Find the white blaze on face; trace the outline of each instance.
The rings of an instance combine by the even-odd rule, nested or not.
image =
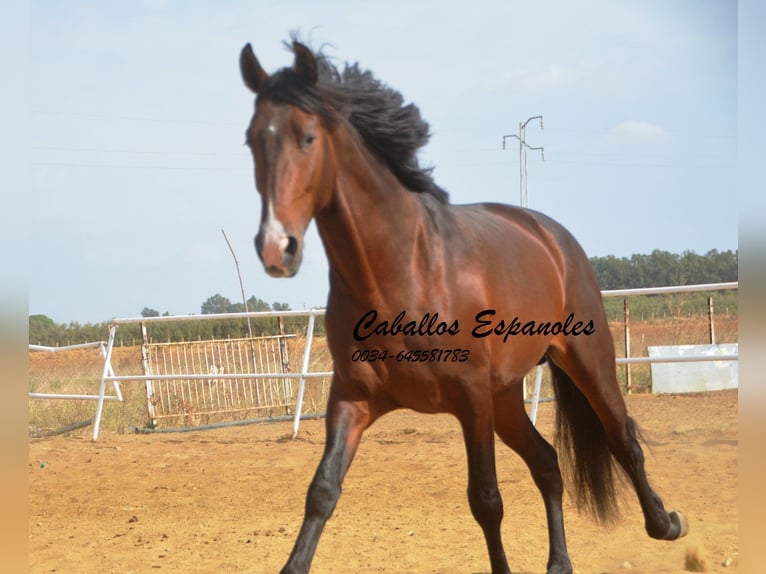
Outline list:
[[[279,268],[283,267],[283,256],[289,244],[289,238],[281,222],[275,216],[271,202],[269,202],[266,221],[263,224],[261,232],[262,242],[262,256],[264,264],[267,268],[274,267]]]

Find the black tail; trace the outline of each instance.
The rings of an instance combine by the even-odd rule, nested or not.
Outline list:
[[[610,451],[606,433],[599,419],[585,397],[565,372],[549,361],[553,377],[553,386],[557,401],[555,433],[554,441],[566,472],[574,489],[573,495],[580,509],[585,509],[590,512],[603,524],[610,524],[616,520],[618,513],[615,480],[615,462]]]

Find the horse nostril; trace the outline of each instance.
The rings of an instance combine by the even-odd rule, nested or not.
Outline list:
[[[286,256],[293,258],[296,254],[298,250],[298,243],[297,239],[293,236],[289,234],[288,238],[288,243],[286,247],[284,252]]]
[[[301,259],[301,246],[300,241],[297,237],[286,233],[280,225],[277,229],[271,229],[267,226],[260,229],[254,239],[254,243],[257,255],[270,275],[274,276],[290,276],[296,272]],[[288,270],[295,269],[288,275]]]
[[[262,257],[264,244],[263,234],[259,231],[254,239],[254,243],[257,254]]]

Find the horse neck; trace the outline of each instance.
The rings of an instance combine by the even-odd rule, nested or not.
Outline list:
[[[330,160],[336,163],[335,187],[331,201],[315,218],[329,260],[331,287],[360,302],[378,304],[386,301],[384,296],[394,286],[400,288],[404,279],[412,273],[409,261],[413,254],[418,231],[422,229],[423,211],[416,193],[411,192],[403,187],[394,174],[366,149],[354,132],[343,126],[334,134]]]

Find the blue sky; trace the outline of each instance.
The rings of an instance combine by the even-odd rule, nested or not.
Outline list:
[[[268,71],[290,64],[291,56],[281,44],[295,28],[339,62],[356,60],[420,107],[434,134],[421,156],[455,203],[494,201],[519,203],[518,147],[501,150],[502,135],[517,133],[519,122],[542,113],[545,128],[532,121],[526,130],[529,145],[545,147],[545,161],[530,151],[528,169],[529,206],[549,214],[571,229],[590,256],[627,256],[659,249],[675,252],[738,248],[737,166],[738,148],[738,31],[736,2],[722,0],[538,2],[477,0],[455,10],[442,1],[196,1],[147,0],[130,2],[31,1],[29,14],[28,119],[27,141],[30,151],[27,266],[29,314],[44,313],[58,322],[102,322],[114,316],[137,316],[145,306],[173,314],[199,313],[201,303],[216,292],[238,301],[239,287],[233,260],[220,230],[225,230],[237,252],[247,294],[300,309],[325,305],[328,267],[317,234],[310,231],[302,270],[291,280],[267,278],[252,248],[261,208],[254,188],[251,158],[243,143],[254,100],[239,78],[238,52],[248,41]]]

